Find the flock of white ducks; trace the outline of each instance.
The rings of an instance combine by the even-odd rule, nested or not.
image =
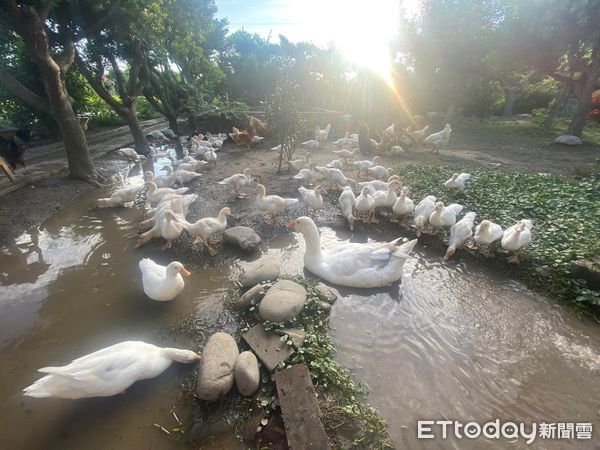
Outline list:
[[[498,224],[485,219],[473,230],[476,214],[470,211],[458,220],[464,206],[457,204],[444,205],[433,195],[428,195],[415,206],[407,186],[403,186],[400,177],[380,164],[379,158],[353,161],[358,180],[365,172],[374,179],[358,182],[342,173],[349,159],[357,159],[358,149],[347,149],[357,146],[358,136],[346,133],[345,137],[334,142],[340,149],[332,152],[338,157],[325,166],[318,166],[312,162],[310,152],[304,158],[288,162],[290,169],[298,172],[293,178],[300,184],[310,185],[320,175],[330,182],[330,188],[343,188],[338,200],[339,206],[352,231],[356,217],[365,214],[365,223],[377,223],[376,211],[390,210],[391,221],[406,224],[409,217],[413,216],[412,224],[417,230],[417,236],[432,229],[449,228],[448,247],[443,259],[448,259],[471,238],[489,254],[495,242],[500,240],[502,248],[515,254],[508,261],[518,262],[520,253],[531,240],[532,221],[523,220],[503,231]],[[142,342],[128,341],[111,346],[77,359],[64,367],[48,367],[38,370],[46,375],[24,390],[25,395],[36,397],[78,398],[115,395],[123,392],[136,381],[157,376],[169,367],[172,361],[190,363],[200,360],[200,355],[188,350],[163,348]],[[153,207],[139,227],[144,231],[137,240],[140,245],[155,237],[163,237],[166,248],[186,230],[212,254],[216,253],[213,236],[225,229],[231,208],[223,207],[217,217],[207,217],[190,224],[186,218],[190,205],[198,199],[197,195],[186,195],[188,187],[173,188],[198,178],[200,169],[216,166],[217,152],[227,135],[208,135],[191,137],[191,150],[200,160],[189,154],[174,162],[175,170],[170,166],[164,167],[165,175],[159,177],[150,172],[146,174],[146,199]],[[329,282],[350,287],[365,288],[386,286],[400,279],[404,263],[417,243],[417,239],[403,243],[401,238],[382,243],[352,243],[345,241],[329,243],[323,248],[317,227],[311,218],[302,216],[289,223],[287,228],[302,234],[306,243],[304,264],[309,271]],[[175,261],[164,267],[145,257],[139,263],[144,293],[154,301],[171,301],[184,290],[184,278],[191,275],[181,263]],[[279,214],[299,200],[266,193],[265,185],[257,183],[255,205],[266,214],[268,223],[275,223]],[[127,186],[117,190],[108,198],[99,199],[96,204],[99,208],[121,206],[134,202],[143,186]],[[318,184],[314,189],[298,186],[300,200],[311,216],[324,207],[324,188]],[[253,184],[252,172],[249,168],[218,183],[230,187],[237,198],[246,197],[242,190]],[[417,131],[413,138],[432,145],[435,151],[447,144],[452,129],[447,124],[443,131],[424,137],[428,127]],[[443,184],[445,188],[454,191],[464,190],[470,177],[468,173],[455,174]],[[327,141],[331,126],[324,128],[315,127],[315,139],[301,144],[306,147],[317,150],[321,143]],[[136,163],[144,159],[131,149],[122,149],[118,153]],[[353,189],[360,189],[357,197]]]

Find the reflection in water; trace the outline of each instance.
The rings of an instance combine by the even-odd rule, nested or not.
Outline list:
[[[505,420],[590,421],[598,431],[600,342],[596,327],[576,318],[573,313],[510,280],[465,263],[442,264],[439,255],[418,254],[406,263],[403,281],[386,289],[361,291],[339,288],[341,296],[332,309],[333,335],[339,349],[337,358],[370,386],[370,401],[388,421],[390,432],[398,448],[431,448],[415,439],[417,419]],[[166,438],[153,424],[173,427],[172,406],[181,420],[190,422],[192,406],[179,398],[180,385],[190,376],[189,368],[176,365],[156,379],[136,383],[125,396],[77,401],[29,399],[22,396],[20,390],[39,377],[35,369],[51,364],[63,364],[79,356],[126,339],[141,339],[161,345],[184,346],[204,340],[206,336],[177,335],[167,331],[189,313],[194,313],[202,322],[230,332],[235,330],[235,320],[223,309],[222,298],[234,276],[256,260],[256,256],[233,262],[233,267],[204,267],[187,280],[183,295],[168,304],[148,301],[141,292],[137,261],[149,255],[162,264],[169,262],[168,255],[153,253],[151,247],[133,251],[133,238],[142,212],[132,209],[88,210],[95,198],[89,197],[48,221],[43,229],[24,235],[0,252],[0,332],[3,357],[0,361],[0,414],[4,420],[0,432],[0,448],[30,449],[45,448],[77,449],[86,448],[182,448],[185,444]],[[275,239],[261,259],[278,262],[284,274],[302,274],[304,242],[291,233]],[[504,442],[446,442],[438,448],[506,448]],[[322,230],[323,244],[351,236],[345,231]],[[587,448],[563,441],[547,442],[545,448]],[[235,448],[231,439],[212,448]],[[368,237],[353,234],[353,241],[366,241]]]

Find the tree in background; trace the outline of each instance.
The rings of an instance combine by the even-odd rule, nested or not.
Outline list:
[[[280,173],[283,161],[289,161],[293,159],[297,141],[301,135],[304,128],[296,98],[298,87],[289,77],[288,73],[283,73],[273,93],[267,102],[265,114],[267,121],[274,131],[274,135],[277,145],[281,145],[278,167],[278,173]]]
[[[0,66],[0,81],[9,92],[36,110],[51,115],[58,125],[65,145],[70,173],[72,177],[95,182],[98,176],[91,161],[84,133],[74,112],[66,86],[66,76],[74,61],[76,44],[84,37],[81,22],[77,23],[71,19],[71,5],[64,2],[59,3],[50,1],[20,2],[13,0],[3,0],[0,4],[0,25],[19,39],[37,70],[44,89],[43,95],[28,88],[11,73],[10,66]],[[112,14],[111,10],[105,10],[97,22],[89,22],[84,26],[87,31],[97,32]]]
[[[513,57],[521,61],[526,61],[539,72],[551,76],[560,83],[562,87],[551,108],[547,125],[562,111],[570,97],[576,100],[567,133],[580,136],[585,125],[591,106],[592,93],[597,87],[600,76],[600,4],[593,0],[509,0],[508,4],[507,25],[511,35],[515,38],[511,50]]]
[[[150,71],[150,81],[144,90],[144,95],[151,104],[168,119],[170,128],[177,134],[179,133],[177,118],[186,109],[189,97],[200,97],[201,101],[209,101],[218,94],[224,75],[213,59],[217,57],[224,44],[226,30],[225,27],[226,21],[215,19],[216,7],[213,0],[170,0],[164,3],[163,8],[166,14],[164,18],[164,31],[159,34],[153,34],[151,42],[153,62]]]
[[[96,92],[128,125],[132,134],[136,151],[146,155],[150,149],[137,115],[136,104],[144,89],[150,81],[151,61],[150,55],[151,49],[150,43],[152,35],[164,32],[164,19],[161,0],[151,2],[129,0],[115,3],[116,12],[109,24],[102,32],[89,36],[76,52],[76,61],[79,69]],[[109,67],[115,79],[114,88],[117,95],[113,95],[112,87],[107,78]],[[102,10],[97,10],[95,14],[102,14]]]

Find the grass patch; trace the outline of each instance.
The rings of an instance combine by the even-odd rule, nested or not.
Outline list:
[[[600,254],[600,179],[596,177],[585,178],[580,180],[570,180],[557,176],[478,170],[470,171],[472,177],[464,192],[453,195],[444,189],[443,184],[452,174],[461,170],[455,167],[408,166],[399,170],[403,180],[411,189],[411,198],[417,203],[426,195],[435,195],[446,204],[454,202],[464,205],[466,211],[477,212],[477,222],[488,218],[506,228],[521,219],[531,219],[534,225],[532,242],[526,249],[525,256],[529,261],[548,266],[554,270],[550,279],[528,270],[527,280],[561,298],[588,305],[597,318],[600,304],[600,292],[588,289],[584,281],[571,278],[569,272],[570,262]]]
[[[292,280],[304,286],[308,294],[304,309],[296,318],[284,323],[272,323],[264,320],[265,329],[293,327],[306,331],[306,338],[304,344],[288,362],[287,367],[302,363],[309,367],[318,397],[324,426],[333,448],[367,448],[376,450],[393,448],[385,423],[375,409],[364,403],[367,391],[364,384],[354,383],[347,369],[334,360],[335,348],[332,340],[329,336],[329,316],[328,307],[321,293],[305,279],[293,276]],[[256,413],[256,408],[261,408],[264,417],[260,423],[266,424],[269,416],[278,406],[275,383],[270,379],[263,377],[259,396],[251,399],[244,399],[238,406],[236,431],[240,431],[251,413]],[[263,321],[258,312],[258,306],[241,312],[242,325],[240,329],[242,332]],[[292,346],[291,340],[286,336],[282,336],[281,340]],[[265,293],[272,284],[268,282],[265,286]]]

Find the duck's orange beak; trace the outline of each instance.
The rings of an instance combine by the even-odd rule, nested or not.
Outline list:
[[[287,224],[287,228],[290,230],[294,231],[295,229],[295,223],[293,222],[291,222]]]
[[[182,268],[181,273],[183,276],[188,277],[192,274],[187,270],[184,268]]]

